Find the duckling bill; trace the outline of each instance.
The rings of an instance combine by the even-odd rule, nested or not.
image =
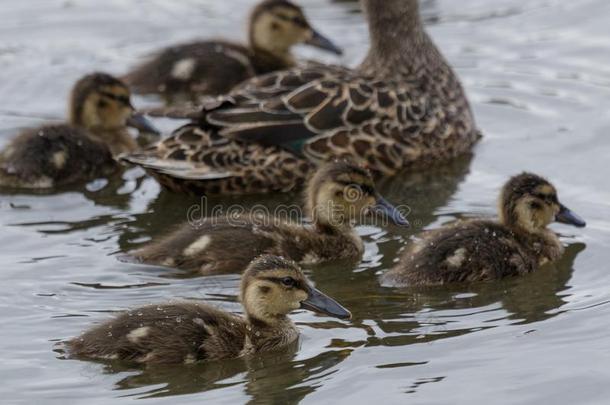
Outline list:
[[[305,212],[312,221],[312,225],[304,225],[283,217],[246,215],[240,218],[210,217],[195,225],[186,224],[166,237],[132,253],[136,258],[145,263],[173,267],[206,274],[240,271],[256,256],[263,253],[282,255],[303,264],[316,264],[334,260],[360,260],[364,250],[363,242],[352,225],[364,216],[374,214],[386,221],[401,226],[408,226],[408,222],[398,209],[383,198],[375,188],[370,172],[364,168],[348,161],[334,161],[321,166],[309,180],[306,192]]]
[[[563,253],[563,247],[557,235],[546,226],[555,221],[579,227],[586,227],[586,222],[559,201],[555,187],[547,180],[535,174],[524,173],[510,179],[503,187],[499,201],[500,221],[476,220],[465,221],[423,234],[421,239],[407,247],[396,266],[382,277],[382,284],[390,286],[403,286],[436,285],[455,282],[470,282],[494,280],[531,273],[544,264],[559,259]]]
[[[38,128],[27,129],[14,138],[0,154],[0,186],[35,189],[42,189],[82,182],[109,175],[118,170],[119,166],[113,155],[135,151],[138,146],[127,130],[127,126],[133,126],[144,132],[158,132],[143,116],[134,113],[134,108],[130,100],[130,91],[124,83],[108,74],[94,73],[84,77],[76,83],[71,93],[69,111],[69,122],[65,124],[46,125]]]
[[[240,288],[240,299],[245,311],[245,316],[238,316],[202,303],[186,302],[161,305],[152,305],[132,310],[100,325],[69,341],[66,346],[72,357],[102,360],[116,360],[152,364],[165,364],[190,363],[238,357],[255,353],[277,350],[290,344],[298,338],[299,332],[287,314],[300,308],[341,319],[350,319],[351,313],[334,300],[312,286],[296,263],[276,256],[262,256],[253,261],[243,275]]]

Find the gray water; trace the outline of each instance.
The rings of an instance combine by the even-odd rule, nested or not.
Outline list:
[[[138,169],[128,170],[120,181],[90,183],[85,191],[76,189],[48,195],[0,194],[0,402],[8,404],[54,403],[121,404],[138,400],[177,403],[283,403],[536,404],[608,404],[610,371],[610,270],[610,173],[608,169],[610,118],[610,3],[603,0],[430,0],[423,3],[423,12],[429,31],[463,80],[485,138],[475,149],[474,156],[424,174],[408,174],[381,184],[392,202],[410,204],[416,226],[410,231],[363,226],[359,229],[366,242],[365,259],[356,269],[337,264],[308,270],[316,285],[352,309],[354,320],[343,322],[302,312],[293,315],[302,333],[298,351],[203,365],[139,369],[61,359],[52,346],[127,307],[178,298],[206,299],[232,312],[241,310],[236,300],[237,276],[191,278],[165,269],[118,262],[115,254],[141,245],[184,220],[187,208],[198,201],[164,192]],[[0,144],[4,143],[21,128],[64,117],[66,95],[76,78],[95,69],[121,73],[149,52],[161,46],[200,36],[242,37],[244,17],[253,0],[213,1],[209,0],[0,0]],[[583,230],[555,225],[567,247],[564,259],[532,275],[499,283],[420,290],[394,290],[380,287],[376,277],[391,266],[397,252],[413,233],[465,216],[494,216],[497,190],[510,175],[527,169],[549,177],[558,187],[561,199],[589,222]],[[366,51],[366,29],[355,2],[320,0],[301,1],[315,25],[347,49],[340,61],[302,47],[301,56],[355,65]],[[298,197],[289,195],[265,200],[269,204],[290,202]],[[151,105],[155,99],[137,98],[137,106]],[[240,199],[223,199],[209,203],[232,204]],[[162,122],[168,130],[177,124]]]

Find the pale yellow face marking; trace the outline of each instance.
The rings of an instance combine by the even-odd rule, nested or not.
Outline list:
[[[132,108],[119,101],[104,96],[102,93],[109,93],[117,96],[130,97],[129,91],[124,87],[117,84],[112,86],[104,86],[97,90],[91,92],[84,102],[82,114],[82,121],[85,128],[90,128],[115,129],[124,127],[128,118],[133,114]],[[101,101],[104,105],[100,105]]]
[[[294,310],[299,309],[302,301],[306,300],[308,296],[306,292],[299,288],[287,288],[278,283],[265,279],[268,278],[275,278],[280,279],[286,277],[292,277],[296,280],[300,280],[303,285],[307,282],[294,272],[295,271],[279,269],[272,271],[268,271],[259,279],[255,279],[249,282],[243,297],[243,304],[248,314],[264,321],[271,323],[275,322],[276,317],[286,315]]]
[[[295,17],[304,18],[302,14],[296,10],[285,8],[277,7],[264,12],[253,22],[252,30],[253,34],[252,38],[255,46],[275,54],[287,54],[293,45],[304,42],[310,39],[312,35],[311,29],[299,25],[291,21]],[[278,16],[283,16],[284,18]]]
[[[377,202],[375,197],[365,192],[362,188],[362,185],[374,190],[374,185],[370,179],[355,175],[350,175],[346,173],[337,177],[338,183],[334,181],[329,181],[321,186],[315,199],[316,205],[316,213],[321,222],[336,226],[346,226],[359,221]],[[347,186],[340,183],[350,183]]]
[[[559,208],[556,204],[549,205],[531,196],[527,196],[520,199],[517,204],[515,210],[518,219],[517,220],[521,227],[531,232],[535,232],[546,227],[548,225],[553,222]],[[541,209],[534,209],[531,205],[533,201],[541,204]]]

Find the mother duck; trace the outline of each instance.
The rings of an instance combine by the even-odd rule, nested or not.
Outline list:
[[[177,118],[190,118],[192,122],[175,131],[172,136],[142,152],[124,156],[125,160],[144,167],[163,185],[175,191],[199,194],[243,194],[290,190],[301,185],[312,166],[329,159],[349,157],[366,166],[375,174],[392,175],[404,168],[444,162],[469,151],[479,138],[472,113],[460,82],[423,27],[417,0],[362,0],[368,21],[371,43],[368,54],[360,66],[354,69],[320,64],[294,68],[253,78],[223,97],[209,100],[194,108],[164,109],[155,113]]]

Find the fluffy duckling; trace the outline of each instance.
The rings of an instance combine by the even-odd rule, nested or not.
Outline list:
[[[253,261],[242,276],[240,298],[245,311],[245,317],[235,315],[202,303],[186,302],[161,305],[152,305],[132,310],[94,328],[66,343],[71,355],[82,358],[131,361],[139,363],[188,363],[237,357],[253,353],[271,351],[288,345],[298,338],[298,330],[287,315],[291,312],[300,308],[347,320],[352,316],[349,311],[311,285],[297,264],[277,256],[262,256]]]
[[[292,222],[283,216],[244,215],[239,218],[227,217],[209,217],[196,224],[186,224],[168,237],[134,252],[133,256],[144,263],[168,266],[209,274],[243,270],[254,257],[263,253],[281,255],[304,264],[312,264],[341,259],[359,260],[364,249],[362,240],[353,227],[354,223],[369,213],[376,213],[400,226],[408,226],[408,222],[397,209],[380,196],[376,190],[370,172],[362,167],[346,161],[335,161],[321,166],[309,180],[306,192],[306,213],[313,222],[310,226]]]
[[[587,224],[579,217],[559,202],[555,188],[549,181],[535,174],[525,173],[512,177],[503,187],[499,201],[500,221],[476,220],[465,221],[427,233],[421,239],[408,247],[395,267],[382,277],[382,283],[389,286],[438,285],[453,282],[470,282],[501,279],[505,277],[522,275],[535,271],[540,265],[557,260],[562,254],[564,250],[557,235],[546,227],[554,221],[583,227]]]
[[[130,92],[125,84],[112,76],[102,73],[94,73],[84,77],[77,82],[71,92],[69,110],[69,122],[65,124],[49,125],[26,130],[13,139],[0,154],[0,186],[38,189],[55,187],[108,175],[115,171],[118,166],[112,155],[134,151],[137,147],[135,140],[129,134],[126,127],[132,126],[144,131],[157,132],[143,116],[134,114],[134,108],[130,101]]]
[[[225,41],[199,41],[173,46],[163,50],[147,62],[138,67],[126,76],[127,82],[137,91],[143,93],[158,93],[168,95],[184,94],[193,96],[225,94],[238,84],[254,76],[294,66],[296,62],[290,50],[295,44],[303,43],[340,54],[341,50],[330,41],[311,27],[301,8],[289,1],[283,0],[265,0],[255,7],[251,15],[249,25],[249,47]]]

